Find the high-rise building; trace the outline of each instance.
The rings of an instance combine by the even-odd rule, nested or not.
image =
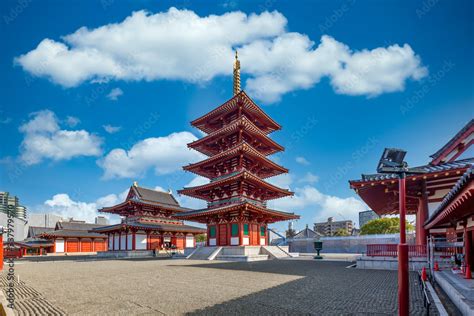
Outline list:
[[[36,227],[53,228],[55,227],[57,222],[61,221],[65,221],[64,220],[61,216],[55,214],[47,213],[30,213],[28,216],[28,223],[30,227]]]
[[[97,216],[95,219],[95,224],[103,225],[105,225],[103,226],[108,225],[108,221],[106,217],[102,216]]]
[[[352,235],[352,230],[354,226],[352,221],[348,220],[338,221],[334,221],[333,217],[329,217],[327,221],[325,222],[314,223],[314,231],[323,235],[324,236],[333,236],[340,230],[344,230],[348,235]]]
[[[17,196],[13,196],[8,193],[10,192],[0,192],[0,212],[7,214],[10,212],[14,218],[15,217],[23,219],[26,219],[27,215],[26,207],[20,205],[19,203],[19,199]]]
[[[372,220],[380,218],[380,216],[376,214],[373,210],[369,210],[365,211],[359,212],[359,228],[361,228],[368,222]]]

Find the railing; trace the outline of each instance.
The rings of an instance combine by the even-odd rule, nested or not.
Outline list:
[[[22,258],[22,253],[21,249],[16,249],[18,248],[12,249],[4,248],[4,258]]]
[[[418,272],[419,280],[421,286],[421,290],[423,298],[423,304],[425,308],[426,314],[427,315],[429,315],[430,310],[431,302],[429,298],[428,292],[427,288],[426,283],[422,278],[422,276],[421,272]]]
[[[398,253],[397,248],[397,244],[367,244],[367,251],[365,255],[375,257],[379,256],[390,257],[397,257]],[[426,257],[426,245],[409,245],[408,247],[409,257]]]

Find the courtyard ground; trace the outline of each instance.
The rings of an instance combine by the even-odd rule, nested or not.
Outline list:
[[[397,313],[397,271],[361,270],[347,267],[347,262],[304,260],[277,260],[248,263],[238,263],[180,260],[156,260],[57,261],[53,262],[18,262],[14,270],[20,278],[16,304],[21,314],[57,314],[88,315],[201,314],[206,315],[277,314],[358,315],[392,315]],[[416,275],[411,274],[411,310],[413,315],[425,315],[420,288]],[[430,314],[435,316],[436,312],[432,307]]]

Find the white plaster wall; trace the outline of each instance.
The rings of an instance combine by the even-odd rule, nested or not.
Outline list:
[[[209,241],[209,245],[212,246],[216,246],[216,239],[214,238],[210,238]]]
[[[239,245],[239,237],[231,237],[231,245]]]
[[[110,234],[108,240],[108,250],[113,250],[113,234]]]
[[[147,236],[144,234],[136,234],[136,244],[135,246],[136,250],[146,250],[147,248]]]
[[[249,237],[243,237],[243,245],[249,245]]]
[[[188,248],[193,248],[194,246],[194,237],[192,236],[186,236],[186,240],[185,247]]]
[[[120,250],[125,250],[126,248],[126,236],[127,235],[123,234],[121,235],[120,236]]]
[[[55,244],[55,249],[57,253],[63,253],[64,251],[64,240],[62,239],[56,239]]]
[[[266,238],[262,237],[260,239],[260,245],[265,245],[266,240],[264,239]]]
[[[132,250],[133,248],[133,236],[132,234],[128,234],[127,245],[127,250]]]
[[[119,235],[115,234],[114,235],[114,250],[118,250],[119,248]]]

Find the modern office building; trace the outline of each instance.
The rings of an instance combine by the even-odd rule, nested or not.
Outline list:
[[[372,220],[380,218],[380,216],[372,210],[369,210],[365,211],[359,212],[359,228],[361,228],[368,222]]]
[[[336,232],[342,229],[342,230],[346,231],[348,235],[352,235],[352,230],[354,226],[352,221],[348,220],[336,221],[335,222],[333,217],[329,217],[327,221],[325,222],[314,223],[314,231],[324,236],[334,236]]]
[[[55,214],[47,213],[30,213],[28,217],[28,222],[29,226],[36,227],[53,228],[55,227],[57,222],[62,221],[66,221],[60,216]]]
[[[19,202],[19,198],[16,196],[10,195],[10,193],[8,192],[0,192],[0,212],[6,213],[7,215],[9,211],[14,217],[26,220],[27,215],[27,211],[25,207],[20,205]]]

